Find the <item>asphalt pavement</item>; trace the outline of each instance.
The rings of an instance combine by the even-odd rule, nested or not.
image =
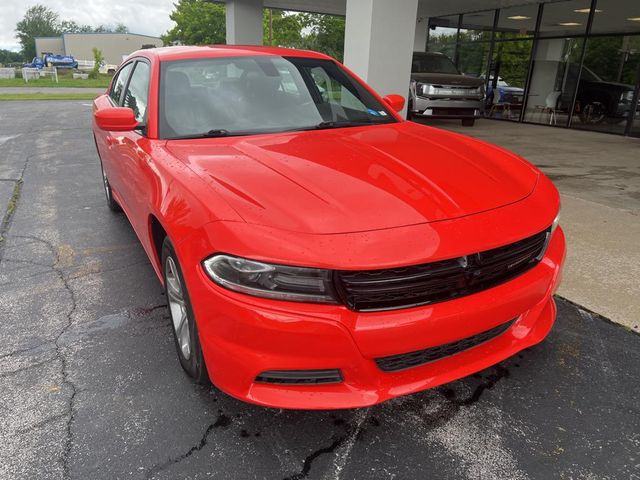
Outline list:
[[[486,479],[640,479],[640,335],[559,298],[559,319],[546,341],[496,366],[452,384],[362,410],[311,412],[268,409],[242,403],[212,388],[195,387],[183,373],[177,360],[162,290],[143,251],[125,217],[107,210],[91,131],[89,102],[0,102],[0,235],[0,372],[0,479]]]

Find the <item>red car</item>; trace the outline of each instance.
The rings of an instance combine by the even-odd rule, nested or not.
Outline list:
[[[557,223],[560,196],[548,178],[522,158],[494,146],[464,136],[406,121],[399,115],[405,99],[395,94],[382,98],[336,60],[314,52],[259,47],[219,46],[150,49],[133,53],[118,70],[107,93],[94,100],[93,126],[109,208],[125,211],[166,291],[180,364],[199,383],[211,381],[223,391],[242,400],[282,408],[322,409],[362,407],[443,384],[479,371],[543,340],[554,324],[556,309],[552,295],[558,286],[565,255],[565,238]]]

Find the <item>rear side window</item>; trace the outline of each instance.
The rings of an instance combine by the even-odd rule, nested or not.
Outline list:
[[[111,89],[110,96],[116,105],[120,105],[120,100],[128,78],[131,68],[133,64],[131,63],[126,65],[117,73]]]
[[[134,69],[124,95],[123,106],[130,108],[134,111],[136,119],[139,123],[144,123],[146,117],[146,113],[148,101],[149,79],[149,66],[146,62],[138,61],[135,65]]]

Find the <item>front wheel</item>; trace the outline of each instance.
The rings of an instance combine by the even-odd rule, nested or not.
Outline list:
[[[178,259],[174,249],[168,237],[165,237],[162,248],[162,260],[165,291],[172,323],[176,349],[181,366],[185,371],[196,383],[204,385],[209,384],[209,378],[203,355],[192,308]]]
[[[583,124],[597,124],[602,123],[606,116],[606,110],[605,103],[599,100],[590,100],[584,104],[581,111],[579,116],[580,120]]]
[[[121,207],[115,200],[112,195],[112,190],[108,180],[103,166],[101,161],[101,174],[102,172],[103,185],[106,197],[108,207],[111,211],[116,213],[122,211]]]
[[[466,119],[462,119],[462,125],[465,126],[470,127],[474,126],[475,122],[475,118],[464,118]]]

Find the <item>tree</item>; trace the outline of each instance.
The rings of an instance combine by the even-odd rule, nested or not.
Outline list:
[[[294,13],[276,9],[264,9],[263,24],[263,44],[268,45],[312,49],[342,59],[344,44],[345,18],[331,15]],[[176,43],[188,45],[217,44],[226,44],[226,22],[224,5],[214,4],[207,0],[178,0],[170,16],[176,25],[162,36],[165,45]]]
[[[111,30],[115,33],[128,33],[128,27],[122,23],[119,23]]]
[[[0,64],[18,63],[22,60],[22,56],[19,52],[15,52],[8,50],[4,49],[0,49]]]
[[[174,4],[175,9],[170,13],[170,18],[177,24],[161,37],[165,45],[176,43],[191,45],[216,44],[225,43],[226,35],[226,28],[225,9],[224,5],[211,3],[205,0],[178,0],[178,4]]]
[[[345,17],[325,14],[299,14],[302,18],[302,24],[305,30],[310,32],[304,36],[304,48],[321,52],[338,59],[341,62],[343,58],[345,29]]]
[[[29,60],[36,56],[35,37],[40,36],[58,36],[60,33],[58,18],[58,14],[44,5],[37,5],[32,7],[27,10],[23,19],[18,22],[16,26],[17,36],[22,48],[22,54],[25,60]]]
[[[264,25],[264,32],[263,45],[278,46],[293,48],[304,48],[304,42],[302,32],[304,27],[301,15],[289,13],[278,9],[265,9],[263,21]]]

